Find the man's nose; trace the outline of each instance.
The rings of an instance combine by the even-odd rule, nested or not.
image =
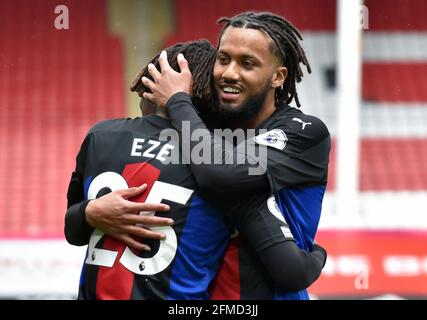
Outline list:
[[[222,75],[223,79],[227,79],[236,81],[240,79],[239,69],[236,63],[234,62],[230,63],[225,67],[225,68]]]

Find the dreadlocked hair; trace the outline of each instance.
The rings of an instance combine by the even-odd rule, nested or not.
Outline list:
[[[200,109],[205,110],[212,102],[210,83],[217,50],[206,40],[198,40],[183,43],[179,43],[167,48],[168,61],[170,65],[175,71],[179,72],[180,70],[177,60],[178,53],[182,53],[188,62],[189,68],[192,74],[192,85],[191,92],[193,103]],[[144,92],[152,92],[142,83],[141,78],[144,76],[152,80],[153,80],[148,71],[148,63],[138,74],[131,84],[130,89],[133,92],[137,92],[140,97],[142,97]],[[160,52],[149,62],[155,65],[158,70],[160,70],[159,60]]]
[[[301,107],[296,88],[296,83],[302,82],[303,72],[301,68],[300,63],[306,66],[308,73],[311,73],[311,68],[304,51],[299,41],[303,39],[298,29],[285,19],[269,12],[244,12],[231,18],[223,17],[217,21],[219,24],[224,23],[224,25],[220,35],[220,39],[228,27],[250,28],[264,31],[273,41],[271,49],[274,56],[280,59],[281,63],[288,69],[288,75],[283,86],[276,89],[275,98],[277,104],[284,102],[290,104],[294,98],[298,107]]]

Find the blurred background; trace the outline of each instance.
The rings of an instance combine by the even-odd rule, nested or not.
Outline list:
[[[285,16],[301,30],[304,38],[303,45],[312,67],[312,74],[305,75],[298,89],[304,112],[318,116],[326,123],[333,137],[328,187],[316,240],[328,249],[328,261],[320,278],[309,290],[313,299],[427,299],[427,18],[427,2],[420,0],[364,0],[360,22],[360,39],[340,29],[346,24],[339,19],[340,3],[335,0],[282,0],[269,2],[258,0],[25,0],[0,0],[0,299],[72,299],[76,297],[80,271],[86,247],[73,247],[64,241],[63,230],[67,187],[79,148],[89,127],[99,120],[116,117],[139,116],[138,97],[128,89],[133,78],[158,50],[179,41],[207,38],[216,46],[219,29],[216,19],[246,10],[269,11]],[[359,79],[357,74],[337,73],[355,62],[361,76],[355,87],[356,99],[347,100],[340,92],[340,83]],[[349,158],[341,157],[341,171],[338,175],[338,143],[341,134],[352,134],[346,145],[357,151]],[[355,188],[347,187],[338,181],[354,181]],[[352,49],[355,40],[357,50]]]

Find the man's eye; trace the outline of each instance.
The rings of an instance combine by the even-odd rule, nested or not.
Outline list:
[[[244,67],[249,69],[254,67],[254,64],[250,61],[244,61],[243,63]]]
[[[226,64],[228,60],[227,58],[222,56],[223,57],[218,57],[218,61],[222,64]]]

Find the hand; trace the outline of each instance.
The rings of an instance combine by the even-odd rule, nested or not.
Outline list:
[[[87,221],[89,225],[100,230],[105,234],[111,237],[122,241],[130,247],[139,250],[150,251],[150,247],[142,243],[137,241],[134,237],[148,238],[153,239],[165,239],[164,233],[155,232],[135,225],[142,224],[146,226],[171,226],[174,222],[172,219],[160,217],[139,215],[141,211],[166,211],[170,210],[170,206],[163,204],[159,204],[139,203],[130,201],[127,199],[137,196],[146,190],[147,186],[145,183],[144,185],[127,189],[117,190],[93,200],[89,201],[85,212]]]
[[[165,108],[168,100],[175,94],[179,92],[185,92],[190,94],[191,90],[191,86],[192,76],[188,66],[188,62],[181,53],[177,57],[178,64],[181,72],[175,72],[168,63],[166,51],[162,51],[159,58],[159,62],[161,70],[160,73],[155,66],[151,62],[148,66],[148,70],[154,81],[153,81],[143,76],[141,80],[146,87],[151,90],[152,93],[144,92],[143,97],[161,108]]]

